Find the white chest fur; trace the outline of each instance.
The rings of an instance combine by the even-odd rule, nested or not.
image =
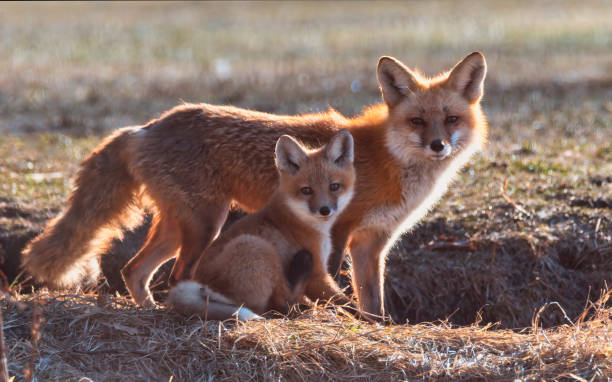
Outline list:
[[[320,246],[319,248],[321,261],[326,267],[327,261],[331,253],[332,247],[330,235],[331,228],[338,213],[326,220],[313,216],[308,210],[307,206],[298,203],[291,199],[287,199],[286,202],[287,206],[291,209],[296,216],[315,230],[320,235]],[[352,191],[346,200],[339,200],[339,209],[342,210],[348,202],[352,196]]]
[[[454,158],[442,161],[434,161],[427,159],[414,160],[403,167],[401,181],[402,192],[400,203],[383,205],[369,212],[362,221],[360,228],[381,230],[392,236],[396,237],[410,230],[418,221],[422,219],[441,197],[458,171],[467,161],[475,150],[466,150]]]
[[[321,261],[324,266],[327,266],[327,262],[331,253],[332,249],[332,245],[330,233],[331,227],[333,223],[333,219],[330,219],[326,224],[322,224],[314,227],[319,234],[319,241],[320,245],[319,249],[319,253]]]
[[[435,187],[436,180],[432,174],[416,166],[410,166],[403,170],[400,184],[402,188],[401,199],[399,203],[387,204],[379,207],[371,211],[366,215],[361,224],[362,228],[373,228],[391,233],[395,231],[401,226],[408,229],[422,217],[430,207],[425,204],[433,204],[435,201],[424,203]]]

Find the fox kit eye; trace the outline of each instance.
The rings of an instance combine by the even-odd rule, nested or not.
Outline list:
[[[329,187],[330,191],[334,192],[335,191],[339,190],[340,186],[340,184],[336,183],[331,183]]]
[[[421,118],[411,118],[410,121],[413,124],[418,126],[422,126],[425,125],[425,121]]]
[[[459,118],[456,116],[448,116],[447,115],[445,123],[446,122],[447,123],[455,123],[457,122]]]
[[[305,195],[309,195],[313,194],[313,189],[309,187],[302,187],[300,190],[301,193]]]

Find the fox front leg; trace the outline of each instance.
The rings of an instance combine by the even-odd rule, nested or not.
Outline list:
[[[345,253],[348,243],[351,231],[351,225],[339,223],[332,228],[332,251],[327,262],[327,268],[332,277],[336,277],[340,271],[345,258]]]
[[[386,255],[385,250],[389,237],[384,232],[380,232],[376,230],[368,230],[366,231],[360,231],[352,235],[349,248],[352,261],[352,277],[353,289],[357,296],[359,307],[364,313],[368,313],[380,317],[384,316],[384,281],[385,261]]]

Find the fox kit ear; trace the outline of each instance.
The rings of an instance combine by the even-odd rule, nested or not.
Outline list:
[[[418,90],[420,86],[411,70],[394,58],[386,56],[382,56],[379,60],[377,72],[379,84],[380,84],[384,101],[390,106],[394,106],[401,101],[402,98],[414,91]]]
[[[338,165],[343,166],[350,163],[353,163],[354,159],[354,141],[352,136],[347,129],[341,129],[331,138],[326,147],[326,157],[332,162]]]
[[[447,82],[450,87],[464,96],[469,102],[474,103],[480,99],[483,93],[483,86],[487,68],[484,56],[479,52],[473,52],[457,64],[450,72]]]
[[[299,143],[295,139],[288,135],[283,135],[277,141],[275,149],[275,159],[277,168],[282,171],[287,171],[292,174],[294,174],[299,171],[301,165],[308,159],[305,151]]]

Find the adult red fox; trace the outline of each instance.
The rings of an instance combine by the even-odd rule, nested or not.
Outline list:
[[[154,222],[144,246],[121,272],[135,302],[142,303],[151,299],[147,286],[150,276],[162,263],[178,254],[170,279],[172,284],[186,276],[201,253],[216,237],[232,203],[249,212],[262,208],[279,184],[273,152],[277,139],[284,134],[294,136],[306,145],[317,146],[326,142],[340,128],[347,128],[354,138],[356,179],[354,198],[332,227],[332,252],[328,268],[334,272],[338,269],[347,245],[352,259],[352,283],[361,309],[372,314],[384,314],[383,290],[385,255],[400,235],[420,220],[441,196],[456,173],[485,140],[487,127],[480,105],[486,70],[484,55],[476,52],[467,56],[448,72],[429,79],[409,69],[394,58],[382,56],[377,67],[384,103],[370,107],[357,117],[348,119],[334,111],[296,116],[279,116],[227,106],[183,104],[142,126],[122,128],[109,137],[83,162],[65,212],[50,222],[43,233],[32,241],[24,253],[24,266],[36,278],[53,286],[70,286],[98,276],[98,256],[121,226],[134,216],[132,207],[143,192],[152,200],[156,210]]]
[[[327,258],[331,252],[330,231],[333,222],[348,204],[352,197],[355,174],[353,163],[354,154],[353,139],[348,130],[344,129],[334,135],[326,146],[310,152],[289,136],[281,136],[276,145],[276,163],[279,173],[279,187],[261,210],[238,221],[216,239],[202,254],[192,273],[192,280],[180,281],[169,293],[169,305],[184,313],[191,314],[195,313],[213,319],[227,319],[235,313],[240,320],[252,319],[271,309],[285,314],[291,305],[301,301],[304,294],[312,300],[327,300],[334,297],[337,302],[349,302],[327,271]]]

